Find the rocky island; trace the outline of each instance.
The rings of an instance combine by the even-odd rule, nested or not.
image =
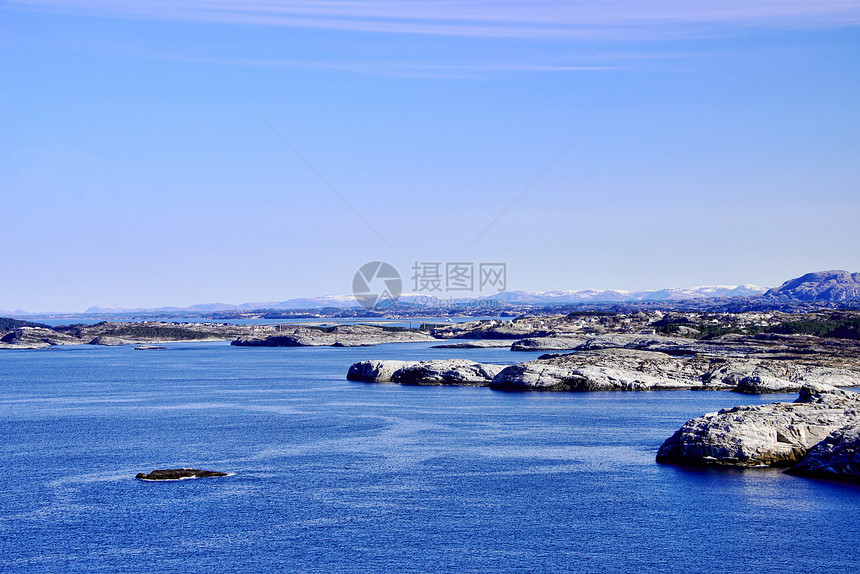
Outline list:
[[[504,368],[500,365],[484,364],[461,359],[410,362],[406,361],[365,361],[353,364],[347,374],[347,380],[367,382],[391,382],[409,385],[449,385],[472,386],[488,386],[495,376]]]
[[[0,349],[39,349],[58,346],[86,344],[104,346],[131,345],[147,345],[170,342],[200,342],[229,341],[241,336],[258,336],[275,333],[275,326],[261,325],[234,325],[219,323],[184,323],[160,321],[122,322],[104,321],[90,325],[81,324],[54,327],[16,320],[15,324],[8,324],[6,329],[0,328]]]
[[[175,469],[165,469],[155,470],[149,473],[138,473],[134,478],[146,481],[167,481],[188,479],[195,478],[203,478],[228,476],[228,473],[217,471],[205,470],[190,468],[179,468]]]
[[[75,325],[54,327],[21,321],[6,320],[8,328],[4,329],[0,326],[0,349],[40,349],[57,346],[85,344],[103,346],[136,345],[143,349],[162,343],[175,342],[207,342],[230,341],[237,346],[290,347],[301,346],[327,346],[342,347],[369,346],[383,343],[402,342],[434,341],[428,330],[361,324],[326,326],[302,325],[237,325],[222,323],[184,323],[157,321],[125,322],[101,322],[91,325]]]
[[[345,347],[370,346],[384,343],[434,341],[433,337],[426,332],[402,328],[360,324],[326,327],[279,325],[276,333],[263,336],[240,337],[230,344],[237,346],[290,347],[303,346],[324,346]]]
[[[778,403],[754,406],[741,406],[706,414],[685,424],[659,448],[657,462],[685,465],[705,465],[751,467],[789,467],[790,474],[860,482],[860,394],[821,385],[804,385],[801,390],[799,398],[792,403]]]

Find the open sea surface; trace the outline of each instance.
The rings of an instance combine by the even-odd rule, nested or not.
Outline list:
[[[433,343],[392,344],[366,348],[259,348],[199,343],[170,345],[164,350],[80,346],[39,351],[0,351],[0,572],[325,572],[654,572],[857,573],[860,569],[860,486],[793,477],[771,470],[684,469],[654,463],[658,446],[688,419],[725,407],[795,399],[795,395],[752,396],[721,392],[507,393],[469,387],[414,387],[346,382],[348,365],[362,359],[463,357],[486,362],[513,363],[538,356],[499,349],[429,349]],[[229,477],[163,482],[135,481],[135,473],[182,466],[228,471]]]

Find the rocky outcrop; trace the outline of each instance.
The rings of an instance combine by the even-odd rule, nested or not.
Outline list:
[[[406,365],[415,364],[407,361],[391,360],[368,360],[355,363],[350,366],[347,375],[347,379],[352,381],[369,382],[391,382],[393,374],[398,370]]]
[[[806,456],[795,466],[786,472],[794,475],[841,480],[855,482],[860,482],[860,424],[854,423],[846,426],[836,431],[810,449]]]
[[[228,473],[216,471],[204,470],[189,468],[180,468],[176,469],[167,469],[155,470],[150,473],[139,473],[134,477],[137,479],[149,481],[182,480],[180,479],[200,478],[228,476]]]
[[[728,387],[737,392],[752,394],[799,392],[804,385],[808,384],[841,387],[851,387],[860,386],[860,371],[846,368],[822,366],[814,361],[755,357],[746,359],[734,359],[726,361],[722,364],[718,363],[701,378],[706,385],[720,384]]]
[[[841,428],[860,422],[860,394],[823,386],[807,385],[802,388],[799,398],[793,403],[780,403],[752,406],[741,406],[710,413],[688,422],[662,444],[657,455],[657,462],[688,465],[761,466],[792,466],[804,458],[813,447]]]
[[[384,343],[431,341],[435,340],[424,332],[401,329],[394,329],[370,325],[343,325],[329,328],[297,327],[264,337],[241,337],[235,340],[231,344],[237,346],[291,347],[295,346],[322,346],[345,347],[370,346]]]
[[[576,349],[582,346],[585,342],[585,338],[563,337],[534,337],[532,338],[526,338],[519,340],[514,343],[510,347],[512,351],[549,351],[572,350]]]
[[[641,351],[621,349],[583,352],[540,359],[506,367],[492,380],[490,387],[497,390],[570,391],[653,390],[684,389],[703,385],[699,380],[701,372],[678,358]]]
[[[616,333],[597,336],[589,339],[574,349],[579,350],[598,350],[615,348],[650,351],[676,356],[701,356],[726,358],[747,357],[757,354],[767,353],[771,354],[791,351],[788,345],[768,339],[757,340],[753,337],[746,337],[734,335],[726,335],[708,340],[699,340],[677,337],[637,334]]]
[[[0,349],[42,348],[60,345],[76,345],[87,344],[107,346],[185,341],[221,341],[233,339],[240,335],[259,336],[275,332],[274,327],[265,325],[232,325],[220,323],[172,323],[157,321],[142,321],[138,322],[102,322],[91,325],[76,325],[52,327],[23,326],[5,333],[0,340]]]
[[[437,349],[468,349],[491,348],[512,348],[511,340],[479,339],[474,340],[432,346],[431,348]]]
[[[562,316],[550,316],[548,317],[525,317],[514,319],[510,321],[498,320],[487,320],[466,322],[437,328],[431,330],[431,335],[436,338],[445,339],[520,339],[530,337],[543,337],[562,332],[570,332],[580,329],[579,324],[569,322]]]
[[[504,367],[500,365],[483,364],[461,359],[412,362],[404,361],[363,361],[352,365],[347,374],[347,380],[367,382],[392,382],[407,385],[448,385],[471,386],[487,386],[490,382]]]
[[[23,326],[10,331],[0,338],[0,346],[9,348],[32,349],[43,348],[53,346],[71,344],[81,344],[80,340],[76,338],[56,331],[46,327],[37,327]]]
[[[651,350],[654,346],[663,348],[684,345],[695,344],[696,342],[689,339],[662,336],[654,334],[620,333],[611,333],[594,336],[582,341],[580,345],[574,347],[574,349],[584,351],[593,351],[609,349]]]
[[[860,386],[860,372],[849,368],[820,366],[813,361],[787,360],[775,358],[730,358],[699,356],[676,356],[658,352],[627,349],[604,349],[596,351],[583,351],[567,354],[549,354],[536,360],[506,367],[495,377],[490,386],[496,390],[546,391],[668,390],[673,389],[728,390],[748,393],[797,392],[805,384],[826,384],[842,387]]]

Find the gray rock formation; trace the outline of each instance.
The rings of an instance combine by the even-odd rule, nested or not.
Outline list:
[[[548,351],[573,350],[582,346],[585,342],[585,338],[563,337],[541,337],[525,338],[517,341],[510,347],[512,351]]]
[[[860,345],[855,341],[804,336],[764,335],[755,337],[729,334],[709,340],[695,340],[646,334],[614,333],[593,336],[575,347],[576,353],[543,355],[537,360],[506,368],[490,385],[499,390],[542,390],[565,391],[610,390],[652,390],[681,388],[731,390],[748,393],[797,392],[807,383],[847,387],[860,386]],[[515,343],[511,349],[550,346],[554,338],[539,338]],[[569,337],[556,337],[562,341],[573,340]],[[566,345],[556,342],[560,349]]]
[[[589,339],[575,349],[578,350],[596,350],[617,348],[649,351],[663,353],[675,356],[745,357],[758,353],[785,351],[789,347],[777,345],[770,341],[757,344],[753,338],[728,335],[709,340],[698,340],[656,335],[632,334],[621,333],[600,335]]]
[[[851,387],[860,386],[860,371],[841,367],[822,366],[813,360],[752,357],[748,358],[727,360],[721,363],[713,362],[714,367],[702,376],[702,380],[707,386],[717,384],[726,386],[737,392],[752,394],[798,392],[807,384],[825,385],[837,387]]]
[[[837,430],[860,421],[860,395],[824,386],[806,385],[801,390],[800,397],[793,403],[777,403],[766,405],[742,406],[707,414],[687,422],[659,448],[657,462],[691,465],[760,466],[792,466],[802,459],[811,448]]]
[[[490,387],[497,390],[572,391],[637,390],[654,390],[685,389],[701,385],[701,368],[696,368],[680,359],[666,355],[642,351],[619,349],[598,351],[582,352],[531,361],[506,367],[492,380]]]
[[[364,361],[351,365],[347,375],[347,380],[369,382],[392,382],[408,385],[449,385],[472,386],[487,386],[496,374],[505,368],[501,365],[483,364],[461,359],[412,362],[404,361]]]
[[[74,337],[61,333],[49,328],[24,326],[8,332],[0,339],[0,346],[7,348],[32,349],[43,348],[52,346],[72,344],[81,344],[80,340]]]
[[[350,366],[347,375],[347,379],[352,381],[371,382],[391,382],[394,374],[397,370],[407,365],[414,364],[407,361],[391,360],[368,360],[355,363]]]
[[[511,348],[511,340],[477,339],[475,340],[438,345],[431,347],[437,349],[467,349],[490,348]]]
[[[795,466],[786,472],[792,474],[802,476],[860,482],[860,424],[854,423],[846,426],[836,431],[810,449],[806,456]]]
[[[265,333],[274,333],[274,327],[263,325],[232,325],[220,323],[173,323],[157,321],[142,321],[138,322],[102,322],[91,325],[76,325],[52,327],[34,327],[30,325],[20,327],[7,332],[0,339],[0,349],[44,348],[49,346],[90,344],[95,345],[110,345],[158,343],[172,341],[219,341],[230,340],[242,335],[260,336]]]
[[[520,339],[525,337],[549,335],[550,331],[545,327],[539,325],[538,321],[526,321],[519,319],[511,321],[475,321],[438,328],[431,330],[431,335],[437,338],[444,339],[460,338],[469,339]]]
[[[326,346],[345,347],[368,346],[384,343],[405,342],[434,341],[427,333],[416,331],[392,329],[370,325],[342,325],[329,328],[293,327],[288,331],[282,331],[277,334],[260,337],[241,337],[233,341],[231,345],[246,346],[286,347],[297,346]]]
[[[437,328],[431,330],[431,336],[442,339],[519,339],[531,337],[540,337],[573,333],[579,331],[584,327],[580,321],[570,321],[564,316],[540,316],[538,317],[521,317],[509,321],[501,320],[484,320],[459,323]],[[590,318],[596,322],[597,318]]]
[[[596,351],[584,351],[568,354],[543,356],[536,360],[505,367],[489,385],[496,390],[575,391],[691,389],[730,390],[747,393],[798,392],[804,384],[825,384],[841,387],[860,386],[860,371],[852,369],[823,366],[810,362],[752,357],[727,359],[718,357],[676,356],[658,352],[624,349],[604,349]]]
[[[662,348],[696,344],[693,340],[676,337],[669,337],[652,334],[622,333],[610,333],[589,337],[573,349],[584,351],[592,351],[610,349],[650,350],[653,346]]]

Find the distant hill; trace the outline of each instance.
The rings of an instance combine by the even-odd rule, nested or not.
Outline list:
[[[789,299],[806,302],[833,302],[860,301],[860,274],[842,270],[832,270],[809,273],[797,278],[787,281],[780,286],[769,290],[764,294],[763,298],[774,298]]]
[[[250,311],[268,309],[289,310],[303,310],[330,307],[342,308],[359,307],[358,303],[352,295],[331,295],[312,298],[299,298],[276,302],[255,302],[239,304],[215,303],[193,305],[185,307],[138,308],[114,306],[91,306],[82,314],[97,315],[154,314],[187,313],[206,313],[222,311]]]

